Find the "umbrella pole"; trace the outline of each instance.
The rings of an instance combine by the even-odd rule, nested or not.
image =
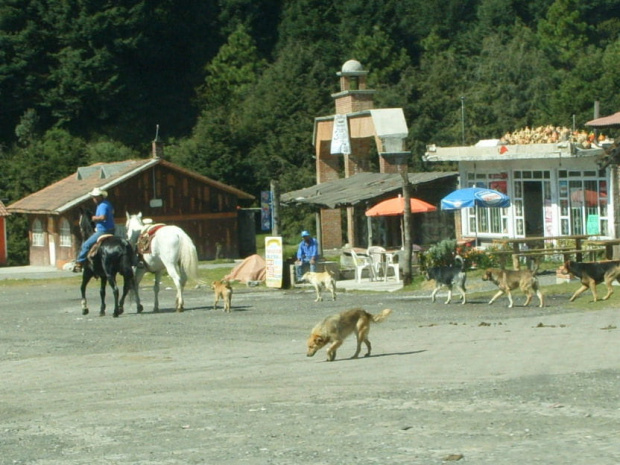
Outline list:
[[[475,247],[478,247],[478,214],[477,216],[478,210],[478,206],[476,203],[474,208],[475,214]]]

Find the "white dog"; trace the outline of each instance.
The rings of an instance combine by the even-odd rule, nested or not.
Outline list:
[[[317,298],[316,296],[315,302],[322,301],[323,299],[321,293],[322,287],[331,292],[333,301],[337,300],[336,299],[336,282],[332,274],[328,270],[323,272],[307,272],[302,276],[302,280],[312,285],[315,289]]]

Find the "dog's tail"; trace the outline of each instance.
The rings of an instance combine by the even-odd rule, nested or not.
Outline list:
[[[375,323],[379,323],[383,321],[391,314],[392,310],[390,309],[385,309],[380,312],[380,313],[375,315],[371,315],[372,319]]]

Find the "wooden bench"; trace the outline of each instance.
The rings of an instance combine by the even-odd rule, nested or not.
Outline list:
[[[591,261],[596,261],[596,255],[600,252],[605,252],[605,247],[598,247],[600,248],[576,249],[571,249],[561,248],[557,249],[553,248],[524,251],[517,254],[512,254],[514,269],[520,269],[514,265],[519,263],[519,258],[523,257],[528,260],[528,267],[531,267],[531,262],[538,263],[543,256],[556,255],[563,255],[563,262],[570,260],[574,254],[578,261],[581,261],[583,255],[589,255]]]
[[[505,266],[506,259],[509,254],[512,258],[513,264],[513,269],[517,270],[520,269],[520,258],[524,258],[528,259],[528,266],[533,261],[537,262],[544,256],[559,255],[563,255],[563,261],[567,261],[574,255],[577,261],[582,261],[582,256],[588,254],[593,262],[596,259],[595,255],[606,250],[604,247],[599,247],[584,249],[577,249],[566,247],[559,247],[557,248],[544,248],[524,250],[517,253],[513,251],[495,251],[491,253],[499,256],[499,260],[502,267]]]

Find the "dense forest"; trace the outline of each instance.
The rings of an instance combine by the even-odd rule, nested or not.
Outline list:
[[[600,101],[601,116],[620,111],[620,0],[447,0],[231,0],[0,0],[0,199],[8,204],[93,162],[148,157],[157,126],[169,160],[258,196],[275,178],[284,192],[314,183],[313,118],[335,112],[331,94],[339,90],[336,73],[345,61],[355,58],[369,71],[368,86],[376,91],[376,107],[403,107],[410,130],[411,170],[426,170],[422,157],[426,144],[458,145],[496,137],[519,128],[551,124],[579,128],[593,117],[593,101]],[[9,234],[23,238],[23,219],[10,217]],[[12,244],[11,262],[24,262],[25,250]]]

